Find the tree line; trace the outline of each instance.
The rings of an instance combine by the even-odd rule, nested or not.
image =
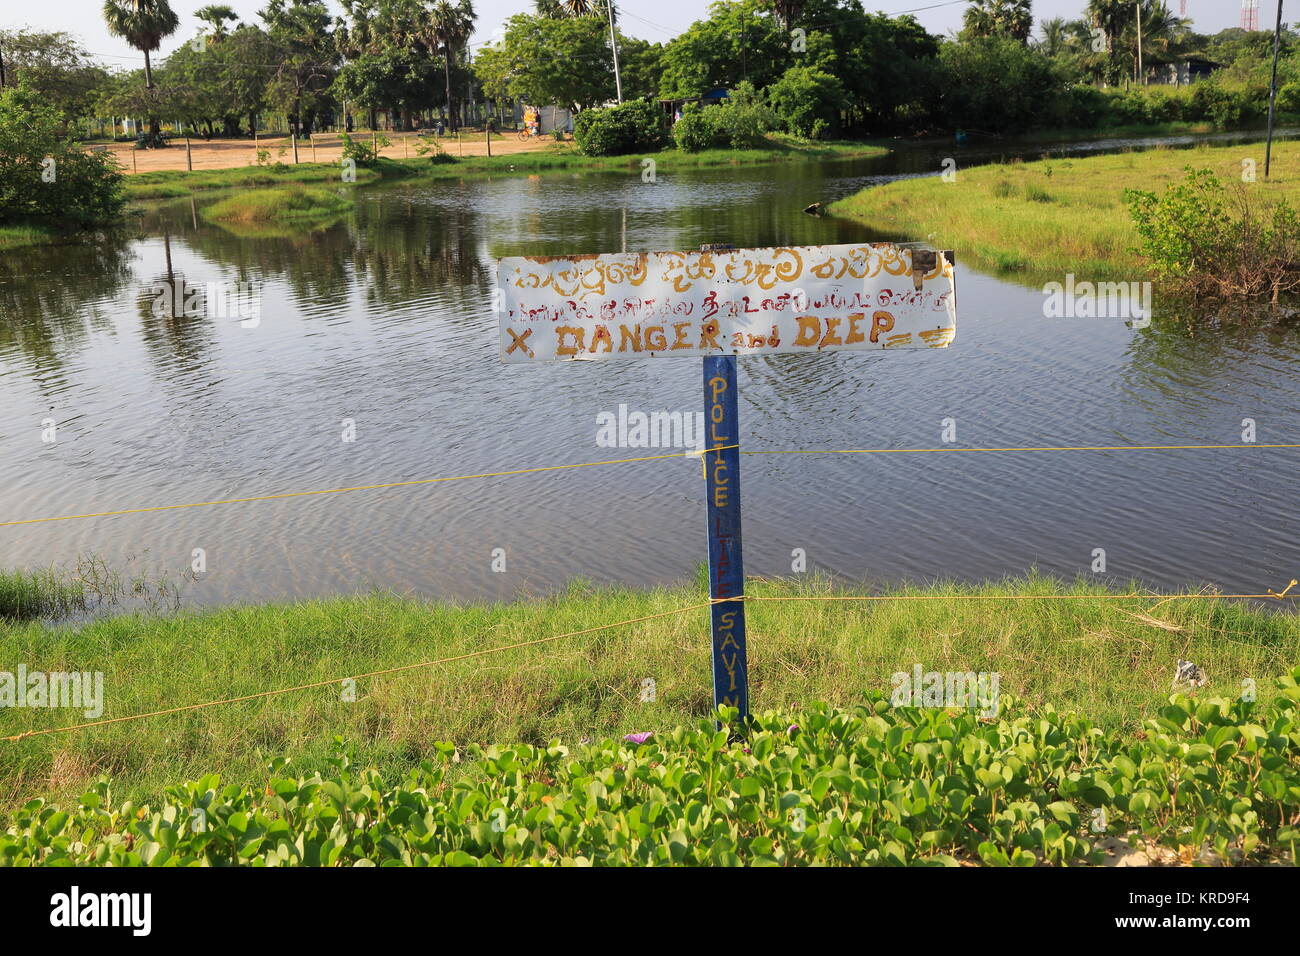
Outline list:
[[[898,135],[969,129],[1003,132],[1039,126],[1092,127],[1109,123],[1208,119],[1221,126],[1250,121],[1271,58],[1271,34],[1228,30],[1213,36],[1199,35],[1162,0],[1083,0],[1079,18],[1043,20],[1036,34],[1031,0],[970,0],[960,33],[947,39],[929,33],[911,16],[867,12],[860,0],[731,0],[715,3],[683,33],[661,45],[627,35],[614,0],[536,0],[532,11],[509,18],[486,42],[470,43],[479,20],[471,0],[343,0],[337,17],[322,0],[269,0],[253,22],[243,22],[229,6],[214,3],[199,10],[189,40],[167,0],[104,0],[106,26],[143,54],[141,70],[107,71],[64,34],[0,30],[10,86],[24,78],[70,117],[130,116],[150,119],[146,145],[161,143],[161,118],[210,135],[252,135],[260,116],[280,114],[298,135],[343,122],[345,111],[373,128],[381,111],[398,130],[440,122],[454,130],[470,121],[470,104],[557,104],[579,112],[623,98],[687,102],[719,89],[752,88],[777,112],[801,118],[785,124],[808,135]],[[1168,78],[1170,67],[1197,57],[1219,69],[1208,90],[1181,98],[1146,94],[1148,83]],[[1300,110],[1300,69],[1293,32],[1283,32],[1282,100]],[[175,48],[159,60],[164,43]]]

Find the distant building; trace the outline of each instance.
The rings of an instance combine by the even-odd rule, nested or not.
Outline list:
[[[1165,65],[1154,72],[1158,82],[1179,86],[1189,85],[1190,83],[1208,78],[1212,73],[1221,68],[1221,64],[1203,58],[1194,57],[1181,61]]]

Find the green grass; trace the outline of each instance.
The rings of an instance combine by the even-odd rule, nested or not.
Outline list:
[[[1135,251],[1139,241],[1121,194],[1127,187],[1163,192],[1165,186],[1185,179],[1184,167],[1211,168],[1226,184],[1241,183],[1244,159],[1257,161],[1257,181],[1244,186],[1266,203],[1283,198],[1300,207],[1300,142],[1274,143],[1272,177],[1264,181],[1264,143],[1181,149],[1162,148],[1083,158],[1061,158],[959,169],[955,183],[937,177],[900,181],[864,190],[829,206],[831,214],[858,220],[884,236],[924,240],[956,251],[960,261],[1033,284],[1070,273],[1093,280],[1131,280],[1147,274],[1147,264]]]
[[[853,142],[808,143],[788,137],[773,135],[769,149],[711,150],[689,155],[672,148],[643,156],[591,157],[581,154],[572,143],[552,145],[544,151],[485,157],[464,157],[450,163],[432,163],[428,158],[382,159],[370,166],[357,168],[357,183],[408,177],[437,179],[496,174],[521,174],[568,169],[640,169],[642,158],[655,158],[657,171],[694,167],[779,162],[879,155],[886,152],[884,148]],[[138,201],[184,197],[196,192],[221,189],[273,187],[289,184],[322,184],[339,182],[340,168],[336,163],[304,163],[263,167],[250,166],[221,170],[151,172],[125,177],[128,198]],[[454,144],[443,143],[444,148],[455,159]]]
[[[321,681],[327,686],[240,703],[0,743],[0,811],[41,795],[67,800],[103,773],[115,777],[118,797],[151,798],[175,782],[215,771],[234,785],[262,780],[267,759],[291,755],[299,772],[326,767],[335,734],[355,743],[357,761],[401,773],[428,755],[432,740],[487,744],[513,740],[536,744],[669,728],[711,712],[707,611],[701,609],[510,651],[358,681],[356,702],[344,702],[335,679],[547,637],[700,603],[700,584],[651,590],[591,590],[579,584],[558,597],[494,606],[429,603],[385,594],[164,615],[119,615],[68,628],[33,622],[0,624],[7,668],[104,672],[105,719]],[[1133,730],[1165,704],[1178,657],[1194,660],[1210,677],[1208,692],[1237,695],[1245,678],[1257,680],[1262,701],[1269,697],[1269,678],[1300,663],[1300,620],[1295,613],[1203,599],[1171,601],[1146,614],[1156,600],[1106,600],[1100,588],[1031,578],[972,588],[946,584],[907,592],[928,600],[877,602],[757,602],[749,606],[752,702],[757,709],[799,709],[816,700],[849,707],[870,691],[890,691],[890,676],[920,663],[928,670],[998,671],[1003,694],[1080,711],[1108,729]],[[80,710],[0,709],[0,736],[83,722]],[[830,595],[829,584],[754,581],[749,593],[760,596]],[[1073,600],[963,600],[975,595],[1074,594]],[[656,681],[656,702],[640,703],[641,681]]]
[[[172,170],[148,172],[124,177],[126,194],[130,200],[140,201],[186,197],[196,192],[236,188],[243,189],[292,185],[333,184],[341,183],[339,164],[303,163],[297,165],[249,166],[218,170],[185,171]],[[357,168],[357,183],[379,180],[380,172],[373,169]]]
[[[51,227],[31,224],[21,225],[0,225],[0,250],[16,249],[29,246],[45,244],[56,241],[64,235]]]
[[[654,159],[657,173],[675,169],[876,156],[887,152],[886,148],[852,141],[809,142],[778,134],[768,136],[770,147],[757,149],[717,149],[688,154],[673,147],[651,153],[617,156],[585,156],[574,143],[553,144],[544,151],[485,157],[465,157],[450,163],[431,164],[427,159],[397,161],[402,165],[414,168],[422,178],[454,178],[469,174],[528,173],[567,169],[584,170],[641,170],[643,159]],[[455,157],[455,153],[449,149],[447,154]]]
[[[352,201],[334,191],[320,188],[294,188],[290,187],[241,192],[204,207],[202,214],[208,221],[250,224],[333,217],[351,208]]]
[[[0,571],[0,620],[24,620],[67,613],[85,605],[85,593],[83,584],[54,569],[44,569],[33,571]]]

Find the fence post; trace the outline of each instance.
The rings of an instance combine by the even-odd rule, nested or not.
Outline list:
[[[193,171],[192,160],[191,143],[189,135],[185,137],[186,148],[187,170],[189,171]]]
[[[710,598],[715,601],[745,596],[741,532],[740,461],[738,415],[738,393],[735,355],[722,355],[703,358],[704,397],[707,440],[705,447],[706,507],[708,539]],[[714,708],[723,705],[738,708],[741,721],[749,717],[745,609],[743,600],[715,603],[710,607],[711,619]]]

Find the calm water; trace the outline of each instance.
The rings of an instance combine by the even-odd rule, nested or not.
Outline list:
[[[188,202],[148,213],[133,236],[82,247],[5,254],[0,270],[0,521],[653,454],[597,447],[597,414],[618,409],[695,411],[701,404],[701,369],[695,360],[504,366],[498,361],[488,293],[497,256],[681,248],[722,241],[757,246],[858,241],[866,234],[851,223],[805,216],[800,209],[885,179],[937,169],[937,154],[915,151],[885,160],[663,174],[650,186],[637,173],[516,178],[366,189],[346,219],[308,237],[242,238],[198,220]],[[1232,591],[1278,587],[1300,570],[1296,527],[1297,451],[1218,451],[749,457],[744,460],[746,570],[763,575],[789,574],[792,548],[804,549],[813,568],[876,581],[991,578],[1037,568],[1069,576],[1089,571],[1093,548],[1106,548],[1110,575],[1165,588],[1210,582]],[[603,468],[0,528],[0,566],[69,565],[91,552],[122,568],[174,574],[188,568],[194,547],[206,550],[208,571],[185,592],[196,603],[305,597],[379,587],[454,598],[493,598],[549,590],[575,577],[642,584],[686,578],[704,558],[703,482],[696,462],[676,459]],[[1128,329],[1120,319],[1044,319],[1043,294],[962,268],[959,249],[958,339],[949,350],[780,357],[741,360],[743,442],[751,449],[935,447],[945,418],[956,419],[958,446],[1237,443],[1243,417],[1257,420],[1259,442],[1300,442],[1300,334],[1294,326],[1188,333]],[[195,282],[263,281],[261,326],[243,329],[237,319],[155,318],[146,295],[169,275]],[[42,419],[58,422],[57,442],[42,443]],[[507,573],[490,570],[494,548],[506,550]],[[355,421],[356,441],[342,442],[343,419]]]

